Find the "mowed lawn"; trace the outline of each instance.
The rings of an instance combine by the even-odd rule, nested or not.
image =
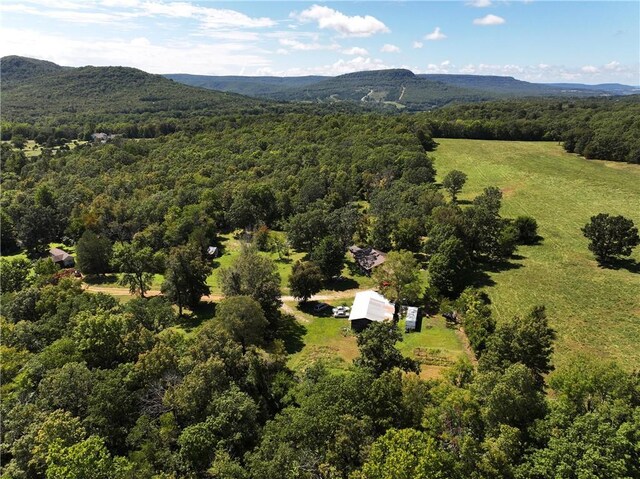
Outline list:
[[[318,303],[311,302],[306,306],[299,307],[297,302],[289,301],[285,303],[285,311],[294,313],[297,320],[297,326],[286,332],[286,342],[291,353],[288,365],[296,371],[301,371],[320,359],[333,371],[340,372],[348,369],[355,358],[359,356],[355,333],[351,332],[349,320],[345,318],[332,318],[330,308],[326,308],[322,313],[313,312],[313,306]],[[428,378],[439,376],[444,368],[449,366],[465,354],[463,344],[457,329],[448,328],[443,317],[423,317],[420,331],[404,333],[404,319],[398,323],[403,335],[403,341],[396,344],[398,348],[405,356],[419,360],[421,367],[421,377]],[[326,301],[331,306],[345,305],[352,306],[353,298]]]
[[[459,169],[469,176],[461,198],[468,200],[481,192],[484,187],[495,185],[504,191],[502,216],[532,215],[537,220],[542,241],[539,245],[520,247],[517,252],[518,258],[511,261],[509,267],[489,274],[484,286],[493,303],[493,310],[498,321],[519,313],[525,313],[532,305],[545,304],[553,327],[558,331],[555,358],[556,365],[570,360],[573,354],[578,352],[607,359],[614,359],[629,370],[640,366],[640,264],[640,247],[635,250],[631,260],[617,270],[600,268],[587,247],[588,242],[580,230],[592,215],[602,212],[629,217],[640,227],[640,166],[612,162],[592,161],[567,153],[556,142],[516,142],[439,139],[440,145],[433,154],[439,179],[452,169]]]

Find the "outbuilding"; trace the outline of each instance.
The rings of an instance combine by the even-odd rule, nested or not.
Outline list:
[[[65,251],[59,248],[50,248],[49,253],[50,257],[54,263],[59,265],[60,267],[65,268],[74,267],[75,263],[74,257]]]
[[[357,293],[349,315],[351,329],[358,332],[364,330],[370,324],[374,322],[393,321],[395,312],[395,306],[380,294],[374,291],[370,290]]]

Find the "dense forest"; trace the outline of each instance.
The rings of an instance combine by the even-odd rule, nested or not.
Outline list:
[[[2,251],[21,245],[35,262],[20,258],[2,261],[2,450],[3,478],[198,478],[544,478],[631,477],[640,475],[640,380],[616,366],[579,357],[568,369],[553,371],[551,360],[554,336],[542,305],[498,325],[492,317],[487,297],[472,287],[478,272],[511,256],[519,244],[537,242],[535,218],[502,218],[500,189],[490,187],[466,205],[456,199],[465,182],[464,172],[452,172],[438,185],[429,151],[435,148],[428,117],[367,114],[310,115],[293,113],[210,118],[205,132],[180,131],[156,138],[83,144],[72,150],[27,157],[22,151],[2,145]],[[286,366],[294,319],[281,310],[280,278],[273,261],[259,254],[263,234],[271,229],[285,230],[291,247],[308,254],[304,264],[330,278],[350,242],[394,251],[380,283],[385,295],[401,303],[419,301],[429,310],[440,310],[464,327],[478,364],[461,361],[439,380],[420,380],[415,362],[402,356],[395,346],[401,335],[393,322],[372,326],[356,338],[360,354],[347,374],[335,375],[319,362],[296,374]],[[183,333],[182,307],[194,307],[207,291],[205,250],[223,230],[242,229],[254,240],[221,275],[224,298],[215,305],[215,316],[190,334]],[[77,243],[79,267],[90,276],[116,271],[141,297],[122,304],[109,295],[89,293],[42,255],[51,242]],[[151,273],[164,272],[163,297],[143,298]],[[426,289],[416,289],[417,260],[427,269],[430,280]]]

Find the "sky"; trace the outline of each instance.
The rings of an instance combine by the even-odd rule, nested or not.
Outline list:
[[[65,66],[116,65],[135,67],[153,73],[186,73],[208,75],[337,75],[355,71],[405,67],[416,73],[457,73],[503,75],[534,82],[575,82],[592,84],[610,82],[640,85],[640,1],[465,0],[461,1],[358,1],[322,2],[242,1],[226,2],[175,0],[2,0],[0,4],[0,55],[21,55],[52,61]]]

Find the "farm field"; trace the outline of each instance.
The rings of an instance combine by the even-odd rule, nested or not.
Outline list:
[[[539,245],[519,247],[516,258],[502,269],[490,272],[479,283],[489,294],[495,316],[498,321],[520,313],[537,304],[545,304],[552,325],[558,332],[554,361],[558,364],[569,361],[573,354],[582,353],[604,359],[614,359],[629,370],[640,366],[640,350],[637,345],[640,334],[640,249],[636,248],[630,261],[621,262],[618,269],[603,269],[598,266],[580,230],[592,215],[604,212],[631,218],[636,225],[640,225],[640,167],[636,165],[588,160],[565,152],[556,142],[520,142],[438,139],[440,145],[433,154],[439,180],[451,169],[463,170],[469,177],[460,199],[469,200],[481,192],[484,187],[496,185],[504,192],[502,215],[508,217],[527,214],[536,218],[543,239]]]

